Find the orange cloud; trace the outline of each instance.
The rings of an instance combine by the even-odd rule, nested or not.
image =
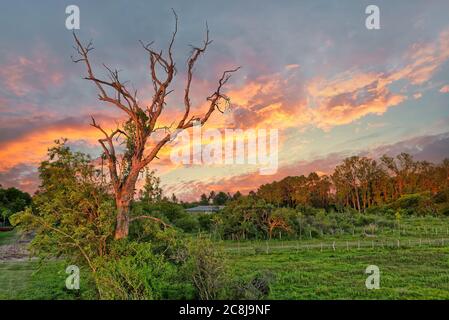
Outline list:
[[[420,85],[429,80],[440,67],[449,57],[449,30],[445,30],[440,34],[435,42],[414,44],[403,55],[404,64],[387,72],[367,72],[357,68],[334,75],[331,79],[323,77],[317,77],[303,84],[290,77],[284,78],[282,74],[273,74],[259,77],[229,91],[229,95],[234,106],[233,115],[235,126],[244,128],[275,127],[279,128],[298,127],[312,125],[327,130],[335,126],[348,124],[369,114],[381,115],[391,107],[398,105],[407,99],[405,94],[393,92],[389,86],[403,79],[414,85]],[[295,69],[297,65],[287,65],[286,69]],[[416,100],[421,97],[418,93],[413,96]]]
[[[414,85],[420,85],[429,80],[432,76],[449,57],[449,30],[445,30],[439,36],[436,42],[424,44],[414,44],[404,55],[405,65],[388,72],[364,72],[356,69],[339,74],[331,80],[320,78],[315,79],[308,84],[307,90],[311,104],[317,106],[312,108],[314,123],[322,129],[328,129],[334,126],[348,124],[368,114],[375,114],[380,115],[384,113],[391,107],[398,105],[406,99],[404,95],[391,92],[389,86],[400,80],[407,80]],[[422,95],[416,94],[413,98],[418,99]]]
[[[5,171],[21,163],[31,164],[36,165],[44,159],[47,151],[48,147],[52,145],[55,139],[62,138],[67,138],[72,141],[77,140],[84,140],[94,145],[100,136],[98,130],[86,124],[87,125],[59,126],[53,126],[45,128],[41,128],[25,135],[17,139],[2,144],[0,151],[0,172]]]
[[[398,105],[407,99],[406,90],[408,85],[418,86],[428,81],[449,57],[449,29],[440,34],[436,42],[415,44],[403,55],[404,64],[387,71],[368,71],[358,68],[335,74],[331,77],[317,77],[306,81],[298,78],[298,65],[294,64],[283,67],[284,72],[269,74],[248,80],[242,85],[230,85],[224,91],[231,99],[232,106],[231,112],[222,115],[216,111],[204,128],[249,128],[282,129],[295,127],[299,129],[308,126],[315,126],[325,130],[338,126],[348,124],[369,114],[381,115],[390,108]],[[81,140],[98,147],[97,139],[102,136],[96,129],[87,125],[88,117],[85,125],[51,125],[28,132],[13,140],[1,144],[0,151],[0,172],[6,171],[21,163],[37,165],[44,158],[48,147],[56,138],[67,137],[72,141]],[[0,81],[8,91],[18,96],[26,95],[33,91],[59,84],[64,80],[61,75],[44,57],[21,57],[11,60],[10,64],[0,67]],[[174,127],[183,115],[182,104],[169,104],[161,115],[160,125],[169,125],[176,119]],[[211,182],[209,186],[218,187],[229,181],[230,191],[238,189],[245,191],[244,186],[248,180],[260,182],[264,179],[272,180],[274,178],[249,175],[240,181],[234,180]],[[202,116],[209,106],[204,99],[207,95],[202,93],[210,91],[210,84],[205,81],[199,82],[198,96],[203,100],[193,108],[191,115]],[[155,160],[154,165],[164,172],[176,169],[169,161],[170,147],[161,150],[161,160]],[[406,84],[396,94],[389,86],[405,80]],[[196,185],[191,182],[187,186],[200,189],[204,188],[203,182]],[[186,185],[178,184],[173,189],[182,192]],[[444,93],[449,92],[447,84],[439,90]],[[419,94],[414,94],[414,98],[420,98]]]
[[[391,93],[386,82],[382,82],[378,80],[382,75],[378,74],[351,72],[342,73],[338,78],[328,82],[322,79],[316,80],[308,87],[308,91],[311,103],[318,105],[311,110],[315,124],[319,127],[326,130],[334,126],[348,124],[368,114],[382,114],[387,111],[389,107],[397,105],[407,99],[403,95]]]

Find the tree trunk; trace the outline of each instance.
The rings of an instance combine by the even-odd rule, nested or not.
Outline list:
[[[114,238],[117,240],[120,239],[127,238],[129,231],[129,216],[131,207],[131,203],[134,197],[135,187],[140,170],[138,167],[134,167],[131,171],[128,177],[126,184],[122,188],[116,195],[116,206],[117,210],[116,225],[115,234]]]
[[[129,228],[129,220],[130,202],[124,201],[121,199],[116,199],[117,213],[116,222],[115,235],[114,237],[116,240],[125,238],[128,236]]]

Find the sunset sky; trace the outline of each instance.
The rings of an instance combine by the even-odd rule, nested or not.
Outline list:
[[[206,128],[279,129],[279,170],[275,175],[261,176],[256,165],[177,166],[169,162],[169,148],[151,166],[157,170],[167,196],[173,192],[181,198],[192,199],[209,190],[249,191],[261,184],[290,175],[307,174],[312,171],[327,173],[344,157],[357,154],[377,157],[385,153],[393,155],[403,151],[412,153],[416,158],[437,161],[449,156],[449,1],[176,1],[16,1],[0,4],[0,184],[34,192],[39,184],[37,168],[55,139],[66,137],[73,148],[99,157],[101,150],[97,141],[102,135],[89,124],[91,114],[105,127],[114,128],[115,122],[123,120],[123,115],[113,107],[98,101],[95,86],[82,78],[85,74],[85,66],[71,62],[74,54],[72,33],[65,28],[66,5],[77,4],[81,13],[81,28],[75,33],[84,41],[92,40],[95,48],[91,53],[91,61],[98,75],[105,75],[102,63],[121,70],[121,77],[137,89],[140,101],[149,101],[153,93],[148,71],[148,58],[138,41],[155,41],[154,48],[166,49],[174,24],[171,8],[179,15],[179,29],[174,48],[178,74],[162,120],[165,125],[178,118],[183,109],[185,66],[191,44],[201,45],[207,20],[213,42],[197,64],[192,91],[192,102],[198,115],[204,110],[206,97],[212,93],[223,70],[241,66],[224,90],[231,99],[232,109],[226,114],[215,113]],[[381,30],[367,30],[365,9],[371,3],[380,7]]]

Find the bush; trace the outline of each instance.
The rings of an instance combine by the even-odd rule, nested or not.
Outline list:
[[[185,232],[189,233],[193,233],[199,231],[200,226],[196,217],[195,216],[186,214],[185,216],[181,218],[176,220],[174,223],[175,226],[181,229]]]
[[[449,189],[447,188],[442,190],[441,190],[434,195],[433,197],[433,201],[438,204],[443,203],[449,203]]]
[[[422,216],[437,213],[436,207],[432,200],[430,194],[424,193],[419,194],[408,194],[402,196],[390,205],[391,208],[396,209],[403,209],[407,215],[418,215]]]
[[[440,207],[438,211],[439,213],[440,214],[448,216],[449,214],[449,204],[445,204],[441,206]]]
[[[196,297],[202,300],[207,300],[223,298],[226,287],[227,277],[226,263],[223,259],[224,253],[210,241],[205,239],[200,239],[195,242],[191,242],[189,246],[189,261],[187,265],[187,274],[190,274],[194,286],[196,290]]]
[[[214,220],[213,220],[216,214],[197,214],[199,226],[202,229],[200,230],[209,231],[210,231],[212,227]]]
[[[111,244],[111,250],[108,256],[97,260],[98,270],[96,274],[96,282],[100,297],[104,299],[199,299],[206,300],[224,298],[227,280],[226,273],[226,263],[223,259],[224,254],[208,240],[202,239],[188,240],[174,237],[177,241],[172,241],[164,251],[159,250],[162,246],[160,241],[154,241],[155,245],[148,243],[141,243],[125,240]]]
[[[135,203],[132,208],[132,215],[137,216],[148,214],[161,218],[161,217],[165,217],[168,221],[172,223],[176,220],[186,216],[186,212],[182,206],[178,204],[166,201],[162,201],[154,203],[147,203],[143,201]]]
[[[270,271],[261,271],[252,276],[248,279],[241,279],[235,280],[230,289],[229,296],[232,299],[255,300],[259,300],[268,298],[270,291],[270,286],[274,279],[275,279],[275,275]]]
[[[163,254],[154,253],[151,243],[144,243],[132,242],[124,240],[113,244],[109,255],[97,260],[98,269],[95,275],[97,288],[101,299],[140,300],[163,299],[192,299],[194,291],[192,285],[183,276],[178,267],[174,264],[169,262]]]

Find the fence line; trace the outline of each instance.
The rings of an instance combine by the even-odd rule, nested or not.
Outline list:
[[[350,235],[354,236],[359,235],[364,235],[369,237],[383,235],[387,236],[390,235],[399,237],[403,236],[426,237],[434,237],[449,236],[449,226],[428,227],[395,225],[394,227],[376,227],[376,230],[372,232],[369,229],[369,225],[352,227],[349,231],[342,228],[332,228],[326,232],[321,228],[315,230],[317,233],[318,237],[314,236],[311,229],[307,230],[309,232],[304,233],[302,228],[299,229],[299,233],[294,236],[289,238],[291,240],[310,240],[319,239],[319,237],[330,236],[341,236]],[[203,233],[210,239],[220,240],[220,241],[224,240],[222,236],[215,233],[205,232]],[[242,241],[246,240],[246,237],[241,238],[235,234],[231,234],[231,241]],[[203,232],[198,232],[196,237],[200,237]],[[282,240],[281,235],[280,237],[275,240]]]
[[[297,252],[307,250],[317,249],[320,251],[331,251],[344,250],[348,251],[353,250],[358,250],[364,248],[369,248],[373,249],[380,248],[389,248],[394,249],[418,247],[434,247],[449,246],[449,238],[433,239],[426,238],[428,239],[399,239],[363,241],[340,241],[324,242],[314,241],[313,243],[305,244],[298,241],[289,240],[289,244],[282,243],[279,245],[270,245],[270,241],[264,241],[257,244],[246,245],[242,246],[239,241],[236,247],[226,247],[223,249],[227,251],[248,252],[264,252],[268,254],[272,251],[293,250]]]

